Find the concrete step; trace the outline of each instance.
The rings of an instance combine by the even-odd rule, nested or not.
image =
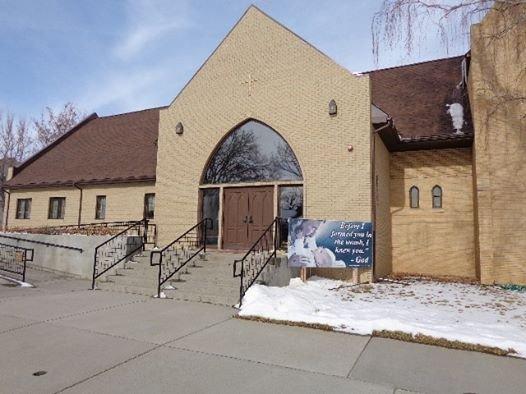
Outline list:
[[[241,255],[212,252],[206,254],[206,259],[197,256],[187,264],[167,282],[163,286],[163,291],[168,298],[233,306],[238,302],[239,294],[239,279],[232,276],[232,269],[235,258],[241,258]],[[152,296],[157,293],[158,267],[150,265],[150,252],[147,251],[133,257],[131,262],[121,264],[102,280],[98,282],[98,287],[105,290]],[[164,289],[168,286],[174,286],[174,290]]]
[[[235,287],[239,285],[239,278],[237,281],[222,279],[212,278],[208,278],[204,280],[197,280],[194,278],[188,279],[183,276],[180,281],[173,277],[168,281],[174,286],[179,286],[181,287],[187,284],[195,285],[199,283],[206,284],[206,286],[215,286],[227,288]]]
[[[197,302],[201,302],[220,305],[232,306],[238,303],[238,296],[234,296],[215,294],[207,294],[195,292],[191,293],[187,292],[182,293],[172,290],[163,290],[163,293],[169,298],[180,300]]]
[[[119,276],[110,276],[106,278],[106,282],[109,282],[120,285],[129,286],[157,287],[158,279],[157,281],[157,276],[144,277],[142,276],[137,277],[133,276],[117,275]]]
[[[101,290],[117,292],[135,294],[143,295],[148,296],[154,296],[157,292],[157,287],[132,286],[126,286],[113,283],[102,282],[97,283],[97,288]]]
[[[134,262],[142,263],[146,263],[149,264],[150,262],[150,254],[145,255],[143,254],[139,255],[137,255],[133,256],[130,260]]]
[[[239,282],[235,282],[226,284],[221,284],[214,282],[198,282],[194,281],[186,282],[171,282],[167,282],[167,284],[182,292],[188,291],[191,292],[195,292],[197,289],[206,293],[235,293],[239,291]]]
[[[182,275],[189,276],[196,278],[217,277],[215,278],[232,278],[233,274],[232,270],[228,270],[212,269],[209,270],[201,268],[189,267],[187,269],[183,269],[179,271],[182,272]]]
[[[157,272],[159,267],[155,266],[150,266],[149,264],[137,263],[127,263],[126,268],[122,267],[117,269],[116,273],[120,275],[132,275],[136,273],[142,274],[143,273]]]

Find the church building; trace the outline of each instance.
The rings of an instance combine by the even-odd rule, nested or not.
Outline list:
[[[525,120],[515,112],[487,122],[491,97],[484,85],[490,68],[494,79],[508,85],[526,59],[509,61],[513,49],[485,41],[484,31],[498,25],[500,16],[490,12],[481,24],[473,26],[471,49],[466,55],[361,73],[352,73],[256,7],[251,6],[171,103],[164,107],[110,116],[90,115],[59,139],[14,169],[5,187],[6,203],[4,226],[8,229],[150,219],[157,224],[160,246],[165,245],[207,216],[214,221],[207,240],[210,247],[226,250],[247,250],[275,217],[373,222],[374,234],[374,268],[359,271],[361,282],[395,273],[467,278],[485,283],[526,283],[525,245],[526,195]],[[499,61],[487,60],[491,45]],[[337,276],[347,278],[349,270],[343,268]],[[518,103],[514,110],[526,112]]]

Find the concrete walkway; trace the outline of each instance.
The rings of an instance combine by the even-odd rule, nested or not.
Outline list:
[[[141,393],[146,392],[213,393],[294,393],[298,392],[329,393],[335,392],[352,393],[434,392],[439,393],[522,393],[526,391],[526,360],[501,357],[389,340],[253,322],[234,319],[230,308],[190,302],[154,299],[143,296],[88,290],[89,283],[45,274],[29,274],[38,288],[13,288],[0,279],[0,393],[51,393],[55,392],[98,393]],[[32,376],[37,371],[48,372],[40,376]]]

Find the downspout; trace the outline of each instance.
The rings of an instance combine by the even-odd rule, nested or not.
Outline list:
[[[5,214],[5,222],[3,226],[4,231],[7,231],[8,225],[9,214],[10,200],[11,192],[10,192],[6,189],[2,187],[2,191],[8,195],[7,198],[7,207],[4,203],[4,209],[6,209]]]
[[[81,223],[82,208],[83,198],[83,189],[79,187],[77,183],[73,183],[73,186],[79,190],[80,192],[79,206],[78,217],[78,227],[80,227]]]

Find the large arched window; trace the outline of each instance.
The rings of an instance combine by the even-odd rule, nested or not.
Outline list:
[[[409,193],[410,207],[413,208],[419,208],[419,191],[418,187],[414,186],[413,186],[409,189]]]
[[[298,162],[292,150],[285,140],[271,128],[259,122],[251,120],[234,129],[220,144],[209,161],[203,177],[203,184],[234,183],[291,180],[302,180],[302,173]]]
[[[433,187],[432,192],[432,207],[435,208],[442,208],[442,188],[439,186],[437,185]]]

